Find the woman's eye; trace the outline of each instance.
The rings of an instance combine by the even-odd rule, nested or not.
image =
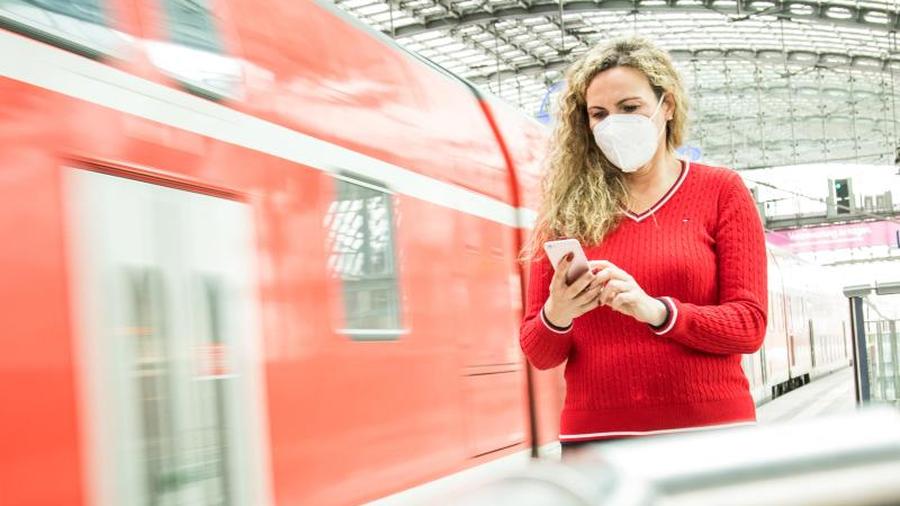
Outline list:
[[[635,105],[629,105],[623,107],[623,110],[628,113],[631,113],[637,110],[639,106]]]
[[[597,112],[595,113],[594,113],[590,116],[594,119],[602,119],[605,115],[605,113]]]

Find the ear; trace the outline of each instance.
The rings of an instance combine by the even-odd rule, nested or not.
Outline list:
[[[675,109],[675,105],[674,100],[671,93],[665,92],[664,102],[663,104],[665,113],[665,117],[667,122],[672,120],[674,116]]]

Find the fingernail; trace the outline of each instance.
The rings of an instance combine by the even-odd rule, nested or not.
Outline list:
[[[567,254],[566,259],[568,261],[572,261],[574,258],[574,253],[571,252]]]

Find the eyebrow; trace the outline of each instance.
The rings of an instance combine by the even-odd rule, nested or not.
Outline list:
[[[619,106],[626,102],[630,100],[637,99],[641,99],[641,97],[636,96],[632,97],[629,97],[622,99],[615,104]],[[591,106],[587,108],[590,109],[603,109],[603,107],[597,106]]]

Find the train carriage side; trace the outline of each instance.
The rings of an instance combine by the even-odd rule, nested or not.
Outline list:
[[[800,327],[805,335],[806,350],[797,350],[802,355],[806,355],[808,366],[806,370],[810,380],[848,365],[850,360],[849,337],[849,315],[847,299],[843,296],[841,286],[827,269],[795,258],[795,277],[803,278],[803,320],[796,327]]]
[[[307,360],[277,360],[268,384],[287,402],[273,423],[272,443],[276,495],[280,501],[365,500],[413,486],[471,466],[527,450],[527,403],[522,364],[515,339],[518,314],[515,255],[515,231],[505,159],[474,95],[462,84],[398,50],[396,46],[321,4],[289,2],[265,20],[274,35],[247,59],[276,73],[275,90],[264,88],[247,94],[289,96],[293,107],[259,111],[264,117],[407,170],[399,175],[386,171],[366,174],[392,191],[396,231],[396,265],[403,334],[393,342],[360,342],[339,333],[327,337],[333,358],[315,366]],[[237,30],[248,37],[261,20],[246,15]],[[330,305],[345,309],[348,278]],[[325,397],[347,405],[339,412],[319,401]],[[254,10],[255,2],[235,1],[236,9],[249,13]],[[313,464],[318,474],[297,471]],[[324,359],[311,350],[311,359]],[[337,167],[351,172],[359,167]]]
[[[786,304],[786,291],[783,280],[786,273],[784,264],[780,257],[778,252],[769,247],[768,252],[769,286],[769,321],[764,346],[766,372],[765,377],[769,397],[778,396],[781,392],[778,386],[790,380],[790,359],[788,346]]]
[[[816,377],[846,366],[849,362],[849,343],[846,302],[839,287],[823,268],[804,261],[779,248],[769,246],[769,318],[765,343],[761,352],[765,368],[765,395],[761,396],[754,393],[757,402],[781,395],[792,389],[807,383]]]
[[[42,68],[3,66],[5,118],[0,155],[17,185],[4,185],[3,236],[22,238],[4,250],[5,265],[18,265],[25,291],[10,292],[2,320],[21,332],[6,333],[0,370],[7,384],[28,384],[29,399],[10,400],[24,408],[3,421],[2,442],[41,468],[3,464],[6,498],[21,502],[120,504],[135,497],[196,501],[201,489],[245,503],[351,503],[371,499],[500,457],[527,453],[529,443],[525,376],[516,338],[520,310],[514,210],[504,156],[476,98],[467,88],[336,13],[324,3],[234,0],[217,4],[216,17],[200,9],[179,10],[164,2],[109,3],[116,16],[84,18],[80,12],[39,13],[84,22],[121,43],[116,59],[102,46],[54,45],[71,34],[0,33],[3,49],[41,63]],[[107,318],[74,302],[112,297],[101,279],[125,271],[121,310]],[[208,419],[220,425],[197,447],[161,444]],[[145,389],[175,381],[193,385],[198,404],[177,396],[154,398]],[[206,215],[239,220],[246,225],[211,236],[196,227]],[[256,421],[246,441],[236,433],[238,412]],[[121,420],[126,430],[101,433],[103,418]],[[200,253],[217,260],[222,277],[196,261]],[[135,237],[132,250],[112,240],[118,233]],[[179,299],[175,286],[190,286],[195,298]],[[112,375],[91,377],[77,361]],[[34,481],[52,468],[53,487]],[[250,455],[247,473],[230,465]],[[115,448],[144,447],[135,453],[109,453]],[[104,346],[121,334],[125,348]],[[109,351],[95,356],[78,355],[95,347]],[[240,314],[243,327],[224,324]],[[200,69],[178,64],[190,56]],[[219,242],[240,247],[208,249]],[[227,258],[225,248],[245,255]],[[106,254],[88,254],[102,244]]]

